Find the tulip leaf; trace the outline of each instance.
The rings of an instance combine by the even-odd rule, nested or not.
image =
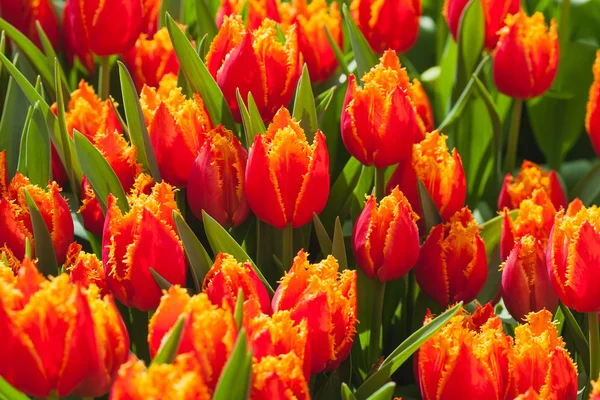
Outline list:
[[[384,385],[374,393],[366,399],[369,400],[391,400],[394,394],[395,389],[396,387],[396,383],[394,382],[388,382],[388,383]]]
[[[44,118],[40,110],[39,103],[36,103],[32,110],[31,119],[27,129],[25,148],[25,162],[28,178],[32,183],[41,187],[45,187],[50,179],[51,173],[51,150],[48,129]]]
[[[207,0],[196,0],[196,15],[197,25],[199,29],[199,37],[207,35],[208,43],[211,43],[218,32],[218,29],[215,22],[215,16],[211,11],[208,4]]]
[[[189,40],[168,13],[166,25],[168,30],[178,59],[181,65],[181,69],[185,76],[193,93],[199,93],[205,104],[214,126],[222,123],[227,129],[237,133],[237,129],[230,109],[219,87],[198,54],[194,49]]]
[[[168,291],[171,286],[172,286],[170,282],[160,275],[154,268],[150,267],[149,268],[150,272],[160,289],[164,291]]]
[[[334,233],[332,243],[332,250],[331,254],[338,262],[340,269],[344,270],[348,269],[348,264],[346,250],[342,228],[341,222],[339,217],[337,217],[335,222]]]
[[[449,309],[435,318],[429,323],[425,325],[412,334],[391,353],[383,362],[380,366],[358,389],[355,394],[357,400],[364,400],[381,388],[396,370],[426,341],[444,326],[453,316],[457,314],[462,307],[462,302],[460,302],[453,307]]]
[[[238,290],[235,308],[234,311],[234,316],[237,328],[242,330],[243,316],[243,310],[244,300],[245,302],[243,290],[241,287]]]
[[[238,88],[236,91],[236,96],[240,111],[246,139],[246,147],[249,148],[253,145],[255,136],[265,132],[266,128],[259,113],[251,93],[248,93],[248,108],[245,104]]]
[[[334,223],[336,216],[344,218],[352,202],[352,194],[358,183],[362,173],[365,168],[360,162],[353,157],[351,157],[336,180],[331,188],[329,197],[325,208],[320,216],[323,226],[330,229],[329,233],[332,234]]]
[[[365,73],[378,64],[378,59],[377,57],[369,45],[366,39],[359,29],[350,15],[347,5],[345,3],[342,7],[342,12],[348,28],[350,38],[350,42],[352,47],[357,65],[358,82],[362,78]]]
[[[222,252],[230,254],[240,262],[244,262],[249,261],[252,267],[265,286],[271,296],[274,292],[272,288],[260,270],[245,251],[225,229],[215,220],[204,211],[202,211],[202,218],[206,234],[211,247],[214,253]]]
[[[332,241],[329,236],[318,215],[313,212],[313,223],[319,244],[323,257],[325,257],[330,254],[332,254],[332,248],[333,246]]]
[[[418,193],[424,221],[425,231],[427,233],[435,226],[442,223],[442,219],[436,206],[428,190],[425,186],[420,177],[417,181],[418,187]]]
[[[299,123],[304,132],[309,143],[311,144],[318,129],[318,125],[316,107],[307,65],[304,64],[301,77],[298,82],[292,115]]]
[[[589,371],[590,364],[589,359],[589,343],[580,326],[577,322],[571,311],[563,302],[559,300],[559,306],[564,316],[566,325],[572,334],[571,336],[574,340],[576,350],[581,359],[586,372],[589,376],[590,372]],[[563,329],[563,336],[565,333]]]
[[[332,101],[334,93],[335,93],[336,87],[334,86],[322,93],[317,97],[318,105],[316,106],[317,118],[318,124],[320,124],[324,116]]]
[[[572,198],[578,198],[582,201],[584,205],[589,206],[596,203],[596,200],[600,194],[600,161],[598,161],[585,173],[577,183],[570,193]]]
[[[0,31],[0,53],[5,54],[6,52],[6,36],[5,31]],[[2,72],[2,65],[0,62],[0,75]]]
[[[185,319],[185,315],[180,315],[177,320],[172,329],[167,333],[163,339],[160,347],[154,358],[152,360],[151,364],[170,364],[174,361],[178,351],[182,336]],[[155,271],[152,268],[151,271]]]
[[[462,92],[475,69],[481,57],[484,45],[485,33],[485,18],[482,4],[480,0],[470,0],[464,9],[461,15],[457,42],[458,46],[458,54],[456,75],[453,100]]]
[[[253,126],[254,130],[258,133],[265,133],[267,129],[263,121],[255,101],[251,92],[248,92],[248,109],[249,113]],[[253,139],[252,141],[249,145],[253,144]]]
[[[55,59],[59,59],[51,43],[43,29],[39,21],[36,21],[36,29],[40,39],[43,48],[46,55],[47,61],[49,64],[53,64]],[[63,96],[70,99],[70,93],[71,89],[63,69],[59,66],[59,72],[61,79],[62,84],[64,88]]]
[[[131,141],[137,147],[138,160],[142,165],[149,172],[156,182],[161,182],[161,176],[152,146],[136,88],[132,78],[126,67],[122,62],[118,61],[119,74],[125,112]]]
[[[346,76],[350,76],[350,71],[342,50],[340,48],[333,38],[326,25],[322,28],[324,28],[327,38],[336,58],[337,61],[342,71]]]
[[[7,400],[29,400],[29,397],[19,391],[9,384],[4,378],[0,377],[0,399]]]
[[[343,400],[356,400],[356,398],[346,383],[342,383],[341,388],[341,395]]]
[[[125,213],[129,211],[129,206],[126,195],[117,176],[107,161],[96,147],[82,134],[74,129],[75,149],[79,160],[87,178],[95,193],[99,203],[104,213],[105,213],[108,207],[108,196],[111,194],[116,197],[117,204],[122,212]]]
[[[252,359],[252,351],[248,349],[246,330],[242,328],[239,333],[235,346],[230,355],[222,371],[216,386],[212,399],[215,400],[244,400],[248,399],[251,386],[252,368],[251,369]]]
[[[212,261],[204,247],[193,232],[182,216],[175,209],[173,212],[173,221],[183,245],[187,258],[191,268],[191,272],[196,292],[200,293],[202,290],[202,286],[204,278],[210,269],[212,264]]]
[[[31,196],[26,189],[23,189],[25,194],[26,199],[29,208],[31,221],[33,229],[35,248],[35,254],[37,258],[37,269],[45,276],[57,276],[58,272],[57,262],[51,235],[45,222],[36,204]]]

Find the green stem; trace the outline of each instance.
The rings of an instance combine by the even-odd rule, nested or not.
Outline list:
[[[132,328],[130,336],[133,344],[135,345],[135,352],[139,359],[144,360],[148,366],[150,362],[150,357],[147,339],[148,339],[148,323],[149,321],[147,312],[143,312],[135,308],[131,308],[132,324]]]
[[[109,94],[110,76],[110,60],[108,56],[100,57],[99,77],[98,90],[99,95],[103,100],[108,99]]]
[[[282,261],[283,267],[286,272],[290,268],[291,268],[293,260],[293,229],[291,224],[288,224],[283,230],[282,256]]]
[[[385,195],[385,168],[376,168],[375,172],[374,193],[377,200],[380,201]]]
[[[518,144],[520,126],[523,104],[523,100],[515,98],[513,103],[511,123],[510,128],[508,141],[505,159],[505,172],[511,173],[514,169],[516,165],[516,156]]]
[[[563,54],[566,49],[566,45],[568,41],[569,31],[569,20],[571,0],[563,0],[562,5],[559,30],[559,34],[560,50]]]
[[[59,396],[57,392],[55,391],[53,391],[48,395],[47,400],[58,400],[59,398]]]
[[[600,359],[599,338],[598,312],[588,312],[589,337],[590,359],[590,373],[591,377],[587,381],[593,380],[597,380],[599,375],[600,367]]]
[[[376,286],[375,297],[373,300],[373,309],[372,322],[370,336],[370,345],[369,347],[370,361],[374,364],[381,355],[382,351],[382,339],[381,335],[382,317],[385,294],[385,289],[386,283],[376,280]]]

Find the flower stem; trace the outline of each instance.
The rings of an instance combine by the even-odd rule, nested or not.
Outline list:
[[[590,357],[590,373],[591,377],[588,380],[597,380],[599,375],[600,367],[600,359],[599,338],[599,333],[598,312],[588,312],[589,337]]]
[[[373,300],[373,307],[372,322],[370,336],[370,344],[369,348],[370,360],[374,365],[382,352],[382,339],[381,335],[382,317],[385,294],[385,289],[386,283],[376,280],[376,289],[375,296]]]
[[[291,268],[293,260],[293,229],[291,224],[288,224],[283,230],[282,256],[282,263],[285,272]]]
[[[376,168],[375,172],[374,193],[377,200],[378,201],[380,201],[385,195],[385,168]]]
[[[57,391],[54,390],[48,395],[47,400],[57,400],[59,399],[59,395],[58,395]]]
[[[515,98],[513,103],[511,123],[510,128],[508,141],[505,159],[505,170],[510,173],[514,170],[516,163],[516,155],[518,143],[520,126],[523,104],[523,100]]]
[[[135,352],[139,359],[144,360],[148,366],[150,362],[150,357],[148,343],[148,323],[149,321],[147,312],[143,312],[135,308],[131,308],[132,324],[131,339],[135,346]]]
[[[104,100],[108,98],[109,94],[110,76],[110,60],[108,56],[100,57],[99,78],[98,89],[98,93],[100,97]]]
[[[571,0],[562,0],[562,4],[560,20],[559,31],[559,36],[560,48],[561,52],[566,51],[566,45],[568,41],[569,31],[569,20]]]

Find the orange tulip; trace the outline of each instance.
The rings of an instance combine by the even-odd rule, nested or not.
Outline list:
[[[36,1],[26,0],[0,0],[0,16],[29,38],[37,47],[42,48],[41,43],[36,26],[38,20],[41,26],[53,47],[57,49],[59,45],[60,35],[57,19],[53,11],[52,0],[40,0]]]
[[[92,283],[97,286],[102,297],[109,293],[106,284],[104,269],[102,263],[95,254],[82,251],[82,246],[75,242],[68,247],[67,256],[64,265],[66,270],[70,277],[70,281],[78,284],[85,288],[89,288]]]
[[[333,3],[328,7],[326,0],[314,0],[307,5],[307,0],[294,0],[290,3],[281,3],[282,25],[287,26],[296,23],[298,31],[298,47],[304,58],[311,78],[311,82],[316,83],[328,79],[336,70],[338,63],[327,37],[324,27],[326,27],[334,40],[340,48],[343,48],[342,19],[337,3]]]
[[[274,117],[265,134],[256,135],[254,144],[250,150],[245,177],[246,196],[251,209],[258,218],[282,230],[290,223],[297,229],[312,220],[312,214],[321,212],[326,204],[329,193],[329,158],[324,135],[318,130],[311,147],[307,141],[304,132],[297,121],[291,117],[289,111],[282,107]]]
[[[593,68],[594,82],[590,88],[589,93],[589,99],[587,105],[587,110],[585,123],[586,129],[596,153],[600,155],[600,108],[598,102],[600,95],[600,50],[598,50],[596,54],[596,59]]]
[[[180,88],[176,87],[176,76],[167,74],[160,83],[159,88],[154,88],[146,86],[142,89],[140,101],[146,122],[149,128],[149,135],[159,168],[163,179],[174,186],[186,187],[192,166],[200,151],[207,137],[207,133],[212,127],[212,123],[200,94],[195,94],[192,99],[187,99]]]
[[[331,256],[317,264],[309,264],[306,254],[302,249],[295,258],[290,271],[282,278],[273,298],[272,305],[274,312],[289,310],[291,318],[298,324],[305,319],[308,327],[308,339],[311,355],[311,374],[315,374],[324,370],[329,371],[334,371],[349,354],[354,338],[357,312],[356,293],[356,271],[345,270],[339,273],[337,261]]]
[[[405,69],[401,67],[400,62],[395,52],[390,50],[385,52],[378,64],[362,77],[363,88],[359,87],[354,76],[350,75],[341,118],[341,132],[344,143],[350,154],[356,158],[364,165],[375,165],[378,169],[397,163],[410,156],[413,143],[422,140],[425,128],[413,102],[414,90]]]
[[[421,119],[424,125],[426,132],[432,132],[434,129],[434,124],[433,111],[428,97],[425,91],[422,86],[421,82],[415,77],[412,82],[413,88],[413,95],[412,99],[413,101],[418,115]]]
[[[152,268],[171,284],[186,284],[186,262],[181,242],[175,231],[171,213],[177,209],[173,187],[163,182],[154,186],[150,195],[132,193],[128,198],[130,210],[124,214],[119,208],[114,197],[109,195],[107,212],[102,241],[102,257],[107,285],[117,299],[129,307],[135,307],[142,311],[146,311],[156,308],[159,304],[162,293],[149,269]]]
[[[0,248],[0,265],[3,265],[9,268],[16,277],[19,271],[22,266],[22,259],[18,259],[10,249],[10,248],[4,246]],[[3,273],[8,273],[8,269],[0,269],[0,273],[5,274]]]
[[[295,25],[282,29],[285,41],[281,43],[277,36],[276,22],[266,18],[256,30],[245,30],[240,16],[225,17],[222,26],[213,41],[206,59],[208,69],[220,87],[236,121],[240,124],[241,118],[236,95],[238,88],[243,99],[251,92],[264,122],[271,120],[279,108],[289,103],[295,90],[300,74],[301,57],[299,53],[296,29]]]
[[[600,379],[597,381],[592,381],[592,389],[590,395],[589,400],[600,400]]]
[[[260,27],[264,19],[269,19],[280,23],[280,16],[278,8],[278,0],[221,0],[221,5],[217,13],[216,19],[217,25],[220,29],[226,16],[241,15],[247,3],[247,21],[246,25],[248,29],[254,30]]]
[[[447,222],[436,226],[432,228],[420,251],[418,260],[414,270],[417,281],[423,292],[435,300],[440,306],[445,307],[459,301],[467,303],[474,300],[484,286],[487,276],[487,262],[484,244],[479,234],[479,228],[469,209],[465,207],[452,216]]]
[[[141,0],[142,8],[142,21],[141,32],[146,34],[150,36],[155,34],[157,31],[159,21],[159,14],[162,4],[163,0]]]
[[[510,338],[504,334],[500,318],[494,315],[492,306],[489,302],[485,307],[479,306],[472,316],[459,314],[454,317],[439,331],[419,348],[417,363],[417,373],[423,400],[464,399],[506,399],[511,379],[509,366]],[[429,313],[425,320],[425,325],[431,321],[432,317]]]
[[[559,47],[556,23],[552,18],[549,29],[545,23],[543,14],[538,12],[529,18],[522,9],[515,14],[506,16],[505,25],[499,32],[499,37],[497,47],[494,53],[493,66],[494,81],[499,91],[509,96],[520,99],[527,99],[539,96],[551,87],[557,71],[559,56]]]
[[[407,51],[415,44],[419,30],[419,20],[422,13],[421,0],[352,0],[350,7],[353,18],[373,49],[380,54],[390,49],[403,53]]]
[[[564,190],[554,169],[548,172],[542,170],[540,166],[530,161],[525,160],[523,163],[519,172],[515,178],[510,173],[505,176],[503,185],[498,200],[498,209],[503,210],[504,208],[513,209],[519,208],[522,201],[531,197],[536,189],[543,189],[549,196],[556,210],[567,206],[567,199]]]
[[[275,399],[293,399],[302,400],[311,398],[307,382],[304,377],[302,369],[302,362],[296,354],[292,352],[278,356],[267,356],[252,364],[252,386],[250,400]]]
[[[565,343],[558,334],[555,325],[552,321],[552,315],[549,311],[543,310],[537,313],[531,313],[526,316],[526,324],[515,327],[514,349],[511,354],[511,368],[514,378],[513,387],[511,391],[513,395],[524,393],[531,389],[538,393],[542,399],[556,399],[573,400],[577,399],[578,384],[576,367],[568,352],[565,348]]]
[[[391,194],[383,198],[378,206],[374,196],[369,196],[364,208],[354,226],[352,237],[353,250],[357,264],[369,279],[378,279],[382,282],[402,278],[415,264],[418,257],[420,244],[418,228],[416,222],[419,218],[412,210],[411,204],[396,186]]]

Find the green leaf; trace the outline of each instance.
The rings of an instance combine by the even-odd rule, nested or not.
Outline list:
[[[396,383],[392,382],[389,382],[383,386],[378,390],[366,399],[369,400],[391,400],[394,394]]]
[[[459,27],[458,38],[457,42],[458,46],[458,53],[456,79],[454,91],[456,98],[461,93],[476,67],[481,57],[483,49],[485,36],[485,18],[483,6],[480,0],[470,0],[462,12]]]
[[[25,162],[28,177],[32,183],[41,187],[45,187],[50,179],[51,173],[51,152],[49,135],[47,126],[40,109],[38,102],[33,108],[31,120],[28,126],[26,139]]]
[[[346,60],[342,51],[338,45],[335,41],[328,29],[326,25],[324,25],[324,29],[328,40],[333,51],[337,61],[342,71],[346,76],[350,76],[350,71],[347,64]]]
[[[421,206],[425,228],[425,232],[428,233],[430,232],[431,228],[442,223],[442,219],[436,206],[429,192],[419,177],[417,181],[419,199]]]
[[[211,247],[214,253],[223,252],[230,254],[240,262],[244,262],[249,261],[252,267],[265,286],[271,296],[274,292],[272,288],[260,270],[240,245],[236,242],[222,226],[205,212],[203,210],[202,217],[206,234]]]
[[[204,278],[212,266],[212,261],[204,247],[193,232],[182,216],[175,209],[173,212],[173,221],[183,245],[189,264],[190,264],[192,277],[194,281],[196,292],[200,293],[202,290],[202,286]]]
[[[317,117],[318,123],[319,125],[323,118],[333,99],[336,87],[334,86],[322,93],[316,98],[318,103],[316,107]]]
[[[159,14],[158,19],[158,23],[159,29],[165,27],[166,17],[166,13],[173,15],[179,16],[181,12],[183,6],[182,4],[184,0],[163,0],[161,5]]]
[[[572,198],[579,198],[587,206],[593,205],[600,194],[600,162],[596,162],[577,183],[570,194]]]
[[[218,32],[217,25],[216,27],[215,17],[212,13],[206,0],[196,0],[196,13],[197,25],[199,29],[199,37],[207,36],[208,43],[211,43]],[[167,20],[167,27],[168,25],[168,18]]]
[[[234,311],[234,316],[237,328],[242,329],[243,318],[243,314],[244,296],[243,289],[240,287],[238,290],[235,308]]]
[[[29,400],[29,397],[17,390],[8,383],[4,378],[0,377],[0,400]]]
[[[358,82],[362,78],[365,73],[378,64],[378,59],[369,45],[367,41],[355,23],[350,15],[347,5],[343,3],[342,12],[348,28],[351,44],[357,65]]]
[[[125,65],[119,61],[118,62],[120,81],[126,118],[131,140],[137,149],[138,159],[143,168],[150,172],[156,182],[161,182],[161,177],[149,136],[146,123],[143,114],[139,100],[138,94],[131,76]]]
[[[151,364],[170,364],[174,361],[178,351],[182,336],[185,319],[185,315],[180,315],[172,329],[166,334],[158,351],[154,358],[152,360]],[[151,271],[155,271],[152,268]]]
[[[6,52],[6,35],[4,31],[1,31],[0,34],[0,53],[5,54]],[[1,77],[2,69],[2,64],[0,64],[0,75]]]
[[[367,379],[358,389],[355,394],[358,400],[368,399],[371,394],[375,393],[408,358],[426,341],[444,326],[462,307],[462,301],[440,315],[424,326],[419,329],[411,335],[392,352],[383,362],[376,372]]]
[[[259,113],[251,93],[248,93],[248,102],[250,107],[250,111],[245,104],[238,88],[236,91],[236,96],[240,111],[246,139],[246,146],[247,148],[251,147],[254,142],[254,139],[256,135],[266,132],[266,128]]]
[[[149,269],[158,286],[159,286],[161,290],[168,291],[171,286],[172,286],[170,282],[169,282],[157,272],[154,268],[150,267],[149,268]]]
[[[353,191],[356,187],[364,168],[360,162],[353,157],[351,157],[346,164],[341,173],[336,180],[331,188],[329,197],[325,208],[320,216],[323,226],[328,227],[333,227],[336,216],[345,217],[343,210],[347,211],[350,204]]]
[[[177,57],[180,62],[182,70],[186,77],[192,92],[200,94],[205,104],[214,126],[216,126],[221,123],[228,129],[234,132],[238,132],[230,109],[220,89],[212,76],[190,42],[172,18],[167,13],[167,26]]]
[[[82,134],[74,130],[75,149],[83,170],[96,195],[103,212],[106,212],[108,205],[108,196],[111,194],[116,197],[117,205],[124,214],[130,210],[126,195],[117,176],[107,161],[96,147]]]
[[[49,64],[53,64],[55,59],[59,59],[51,43],[43,29],[39,21],[36,21],[36,28],[48,62]],[[63,70],[59,64],[59,73],[61,78],[62,84],[65,89],[63,92],[63,97],[70,98],[71,89],[65,74]]]
[[[45,222],[35,202],[25,188],[24,190],[25,196],[29,208],[34,237],[35,247],[35,254],[37,258],[37,269],[45,276],[57,276],[58,272],[57,262],[52,239]]]
[[[301,77],[298,83],[294,101],[293,116],[300,124],[304,132],[309,143],[311,144],[318,129],[317,113],[311,83],[307,66],[304,64]]]
[[[332,253],[332,246],[333,248],[332,242],[329,236],[318,215],[313,212],[313,223],[322,254],[324,257]]]
[[[267,129],[263,121],[255,101],[251,92],[248,92],[248,110],[253,127],[254,131],[258,133],[264,133]],[[251,146],[254,140],[254,137],[249,138],[252,140],[247,146]]]
[[[345,245],[343,233],[342,228],[339,217],[337,217],[335,223],[334,233],[332,243],[332,250],[331,254],[337,260],[341,270],[345,270],[348,269],[348,264]]]
[[[565,318],[565,324],[570,330],[573,334],[573,338],[575,343],[576,350],[581,358],[584,368],[589,377],[589,369],[590,365],[589,358],[589,345],[587,340],[580,326],[577,322],[570,309],[561,301],[559,301],[559,306]]]
[[[252,371],[251,367],[252,361],[251,350],[247,351],[247,336],[245,330],[242,328],[239,333],[235,346],[230,355],[228,360],[223,369],[220,376],[212,398],[214,400],[247,400],[249,396]]]
[[[346,383],[342,383],[341,387],[341,391],[342,399],[345,400],[357,400],[351,390]]]

